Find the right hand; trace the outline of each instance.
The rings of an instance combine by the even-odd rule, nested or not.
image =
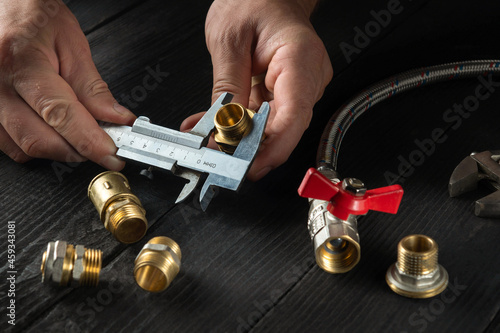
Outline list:
[[[32,158],[46,158],[60,161],[77,162],[89,159],[109,169],[118,170],[123,169],[124,163],[115,156],[116,148],[112,140],[98,125],[96,119],[119,124],[131,124],[136,118],[130,111],[117,103],[94,65],[88,43],[75,17],[61,1],[51,0],[46,1],[34,0],[0,0],[0,150],[18,162],[25,162]]]

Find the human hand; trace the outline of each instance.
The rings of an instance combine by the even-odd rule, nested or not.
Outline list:
[[[14,0],[0,0],[0,150],[18,162],[24,162],[32,158],[46,158],[60,161],[77,162],[89,159],[109,169],[116,170],[123,168],[124,163],[115,156],[116,148],[112,140],[98,125],[95,119],[122,124],[130,124],[136,118],[131,112],[117,103],[99,74],[92,60],[89,45],[76,19],[67,7],[61,1],[55,0],[42,1],[36,0],[20,1]]]
[[[205,28],[207,45],[212,57],[214,79],[212,97],[213,102],[222,92],[229,92],[235,96],[233,101],[255,110],[264,101],[270,101],[271,113],[265,133],[266,137],[248,175],[250,180],[258,180],[272,170],[286,161],[310,123],[313,106],[321,97],[325,88],[332,78],[333,71],[326,49],[309,21],[309,17],[314,8],[317,0],[249,0],[243,1],[215,0],[208,13]],[[187,118],[181,125],[181,130],[187,130],[193,127],[204,114],[200,113]],[[265,80],[252,86],[252,77],[258,77],[265,74]]]

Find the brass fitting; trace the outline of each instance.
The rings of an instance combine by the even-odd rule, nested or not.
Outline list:
[[[82,245],[75,246],[68,244],[64,241],[48,242],[47,250],[43,254],[41,267],[42,277],[42,283],[53,283],[66,287],[69,283],[72,287],[83,286],[97,286],[99,281],[99,276],[102,263],[102,251],[93,249],[87,249]]]
[[[356,216],[352,215],[346,220],[342,220],[336,217],[328,211],[327,207],[329,203],[328,201],[313,199],[309,199],[310,208],[308,218],[308,230],[313,243],[315,254],[317,264],[324,270],[329,273],[344,273],[349,271],[356,266],[360,259],[360,241],[357,229],[357,220]],[[325,176],[335,183],[340,181],[336,172],[330,169],[317,169]]]
[[[111,171],[106,171],[95,177],[91,182],[88,188],[88,196],[96,208],[106,229],[111,232],[116,239],[122,243],[128,244],[137,242],[144,236],[147,230],[147,220],[145,216],[145,211],[140,201],[131,191],[127,178],[122,173]]]
[[[252,119],[255,113],[255,111],[246,108],[242,105],[237,103],[228,103],[220,108],[217,112],[214,119],[215,129],[216,127],[214,138],[221,151],[232,155],[239,143],[245,136],[249,134],[252,129]]]
[[[164,290],[169,286],[180,270],[181,260],[181,251],[179,245],[172,239],[162,236],[152,238],[149,242],[145,244],[135,260],[134,273],[134,277],[138,285],[143,289],[150,292],[160,292]]]
[[[391,289],[398,294],[406,297],[415,298],[428,298],[437,295],[446,289],[448,282],[448,273],[442,266],[438,264],[438,246],[436,242],[429,237],[424,235],[415,234],[404,237],[398,244],[398,259],[396,263],[390,266],[386,275],[386,281]]]

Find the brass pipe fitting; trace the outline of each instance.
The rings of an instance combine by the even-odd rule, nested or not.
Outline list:
[[[336,217],[328,211],[327,207],[329,203],[328,201],[313,199],[309,199],[310,208],[309,210],[308,227],[309,233],[313,243],[316,261],[319,266],[328,273],[344,273],[349,271],[356,266],[360,259],[361,252],[359,235],[357,229],[357,221],[356,216],[352,215],[346,220],[342,220]],[[333,182],[339,182],[340,180],[336,172],[330,169],[317,169]]]
[[[93,249],[87,249],[82,245],[75,246],[68,244],[64,241],[48,242],[47,250],[43,254],[41,267],[42,277],[42,283],[54,283],[63,286],[71,285],[72,287],[83,286],[97,286],[99,281],[99,276],[102,263],[102,251]]]
[[[181,263],[181,251],[179,245],[172,239],[162,236],[152,238],[149,242],[145,244],[135,260],[134,273],[134,277],[138,285],[143,289],[150,292],[160,292],[166,289],[171,283],[179,272]]]
[[[147,220],[145,216],[145,211],[139,199],[131,191],[127,178],[122,173],[111,171],[106,171],[95,177],[91,182],[88,188],[88,196],[96,208],[106,229],[111,232],[116,239],[122,243],[127,244],[134,243],[140,240],[145,234],[147,230]]]
[[[252,119],[255,113],[255,111],[246,108],[242,105],[237,103],[228,103],[220,108],[217,112],[214,119],[215,129],[215,133],[214,138],[221,151],[232,155],[239,143],[245,136],[249,134],[252,129]]]
[[[386,275],[386,281],[391,289],[398,294],[406,297],[415,298],[428,298],[437,295],[446,289],[448,282],[448,273],[442,266],[438,264],[438,246],[436,242],[428,236],[416,234],[404,237],[398,244],[398,258],[396,263],[390,266]]]

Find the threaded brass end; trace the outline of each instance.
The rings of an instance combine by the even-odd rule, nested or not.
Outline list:
[[[74,246],[63,241],[57,241],[55,242],[49,242],[47,249],[43,254],[41,267],[42,277],[42,282],[48,283],[48,282],[57,284],[61,286],[66,286],[70,285],[74,287],[79,286],[97,286],[102,263],[102,251],[93,249],[86,249],[81,245]]]
[[[85,252],[83,260],[84,271],[83,272],[80,279],[80,285],[85,286],[97,286],[99,281],[99,277],[102,264],[102,251],[94,249],[85,249]]]
[[[252,118],[255,113],[253,110],[246,109],[243,105],[236,103],[228,103],[220,108],[217,112],[215,116],[214,122],[216,130],[214,138],[220,149],[222,151],[229,154],[233,154],[240,141],[247,135],[249,134],[252,129]]]
[[[320,246],[316,250],[316,262],[322,269],[330,273],[344,273],[351,270],[360,260],[360,244],[349,237],[345,235],[337,238],[332,237],[328,239]]]
[[[100,215],[101,220],[104,224],[105,228],[111,232],[117,240],[123,243],[128,244],[139,241],[145,234],[147,230],[147,220],[145,216],[145,211],[140,201],[131,191],[127,178],[119,172],[108,171],[100,174],[93,179],[90,184],[88,190],[88,196],[96,208]]]
[[[436,242],[428,236],[416,234],[404,237],[398,244],[398,261],[389,268],[386,275],[386,281],[391,289],[395,292],[403,296],[414,298],[428,298],[437,295],[446,289],[448,282],[448,273],[442,266],[438,264],[438,246]]]
[[[134,274],[135,279],[138,285],[145,290],[152,292],[160,292],[166,289],[174,279],[180,270],[181,258],[181,251],[179,245],[174,241],[168,237],[160,236],[151,239],[142,249],[135,261]]]
[[[145,217],[145,210],[136,203],[130,202],[118,208],[114,212],[109,215],[109,221],[107,228],[114,236],[119,241],[125,244],[135,243],[141,239],[145,234],[147,230],[147,221]]]
[[[438,247],[436,242],[429,237],[422,235],[410,235],[401,240],[398,245],[398,267],[402,273],[419,276],[428,274],[432,272],[437,268],[438,262]]]

